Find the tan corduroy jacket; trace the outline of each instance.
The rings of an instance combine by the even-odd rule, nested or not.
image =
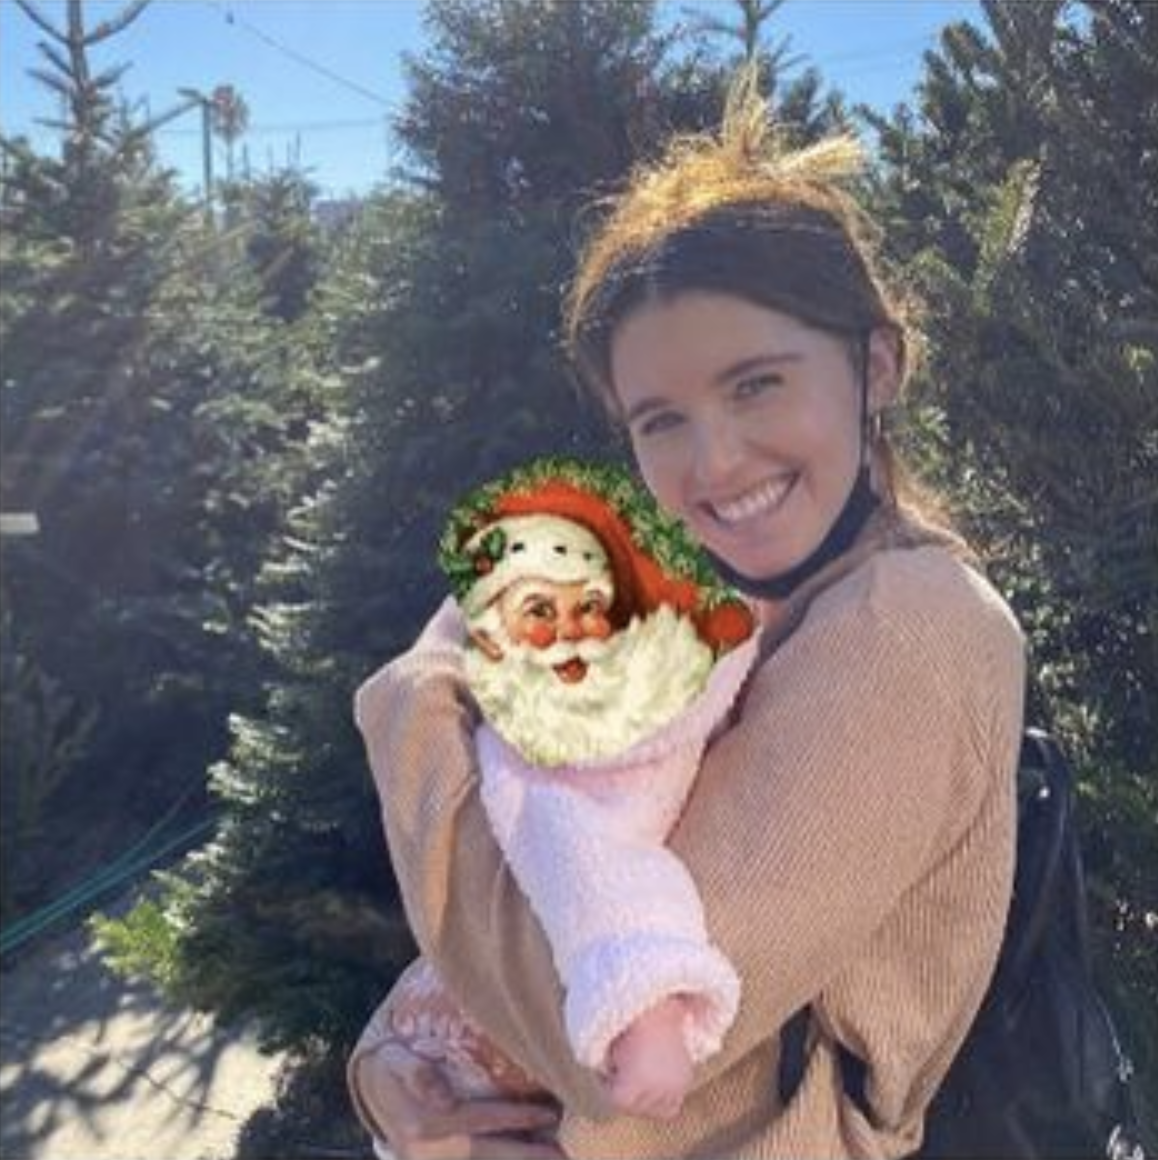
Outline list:
[[[373,676],[357,694],[357,715],[384,806],[386,832],[410,923],[418,942],[460,1004],[565,1106],[560,1145],[574,1157],[899,1157],[919,1146],[923,1113],[982,999],[999,949],[1011,888],[1015,830],[1014,774],[1022,721],[1024,638],[1003,601],[944,539],[879,513],[853,549],[793,597],[778,628],[762,641],[762,655],[734,720],[709,748],[688,806],[670,841],[701,890],[712,938],[735,965],[744,984],[740,1013],[720,1052],[704,1065],[679,1117],[667,1124],[614,1115],[595,1077],[574,1062],[561,1021],[561,996],[546,941],[496,847],[480,798],[469,736],[477,716],[463,689],[458,647],[447,637],[447,617],[438,617],[413,649]],[[780,1028],[806,1002],[816,1013],[804,1081],[787,1107],[780,1106],[776,1082]],[[868,1117],[842,1091],[835,1045],[838,1040],[868,1064]],[[364,1118],[357,1061],[383,1040],[381,1011],[371,1020],[350,1061],[351,1095]]]

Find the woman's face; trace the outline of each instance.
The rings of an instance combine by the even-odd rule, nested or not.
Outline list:
[[[611,348],[611,379],[627,420],[637,461],[648,486],[662,506],[683,520],[706,547],[746,577],[766,578],[793,568],[817,547],[835,521],[853,485],[860,461],[860,383],[848,344],[840,338],[808,326],[790,316],[723,293],[695,291],[639,308],[618,327]],[[892,400],[899,380],[896,348],[886,331],[876,331],[871,339],[868,363],[870,411]]]

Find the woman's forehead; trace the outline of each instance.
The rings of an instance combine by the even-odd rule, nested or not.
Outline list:
[[[704,292],[690,292],[670,300],[648,304],[633,312],[616,330],[611,347],[611,378],[621,399],[642,394],[672,380],[674,374],[721,381],[744,370],[748,363],[798,359],[819,333],[793,317],[735,296]]]

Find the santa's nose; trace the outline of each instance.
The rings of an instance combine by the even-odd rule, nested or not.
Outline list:
[[[560,639],[568,641],[573,641],[581,639],[584,634],[582,625],[577,617],[564,617],[560,623],[558,633]]]

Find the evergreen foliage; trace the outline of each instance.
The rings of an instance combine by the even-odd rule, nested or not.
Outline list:
[[[325,239],[310,213],[318,190],[303,173],[293,168],[282,168],[242,181],[227,183],[222,194],[229,208],[228,216],[240,238],[244,258],[257,277],[263,308],[269,314],[285,323],[296,323],[306,315],[311,294],[322,275],[325,262]]]
[[[466,5],[437,0],[429,6],[430,52],[409,64],[412,95],[398,123],[412,162],[402,191],[379,195],[338,245],[307,311],[324,382],[332,383],[330,423],[315,432],[314,454],[323,486],[294,512],[283,548],[266,562],[262,603],[253,614],[273,669],[262,707],[234,717],[231,754],[214,769],[213,786],[226,818],[216,839],[168,883],[161,903],[175,938],[158,940],[155,912],[142,912],[139,940],[128,925],[106,929],[127,966],[148,961],[133,948],[164,946],[157,963],[174,993],[225,1016],[249,1015],[272,1046],[348,1045],[372,1007],[413,952],[390,876],[376,800],[350,714],[352,690],[380,663],[409,644],[447,590],[435,564],[439,537],[450,509],[467,491],[538,455],[617,459],[602,419],[578,400],[557,346],[561,292],[574,264],[576,212],[596,191],[609,188],[672,128],[699,128],[718,118],[723,73],[703,59],[690,68],[668,63],[649,2],[490,0]]]
[[[849,128],[851,118],[840,93],[834,90],[822,94],[823,80],[820,70],[811,66],[790,79],[802,59],[792,54],[790,37],[776,38],[773,33],[774,19],[787,0],[735,0],[734,5],[719,5],[707,12],[696,14],[691,25],[695,33],[721,37],[736,44],[739,51],[733,54],[731,71],[750,65],[755,66],[760,90],[773,98],[775,116],[787,145],[804,145],[834,131]]]
[[[1058,731],[1081,760],[1088,862],[1095,879],[1101,959],[1118,981],[1135,1056],[1152,1073],[1158,1039],[1158,858],[1153,839],[1158,807],[1158,386],[1155,344],[1158,329],[1158,7],[1137,0],[1071,5],[990,0],[985,6],[989,30],[953,25],[928,61],[916,112],[902,107],[891,120],[877,119],[883,164],[876,195],[895,263],[927,303],[928,358],[923,381],[925,455],[994,563],[995,574],[1031,635],[1032,716]]]
[[[275,525],[281,494],[300,485],[276,457],[292,443],[291,418],[298,406],[282,375],[298,361],[281,355],[282,334],[260,313],[257,281],[226,265],[220,237],[179,195],[152,155],[149,139],[118,106],[113,88],[123,68],[93,76],[88,50],[125,26],[140,4],[87,32],[82,5],[72,2],[66,30],[37,19],[60,43],[46,43],[41,79],[64,99],[60,156],[39,155],[23,139],[5,140],[0,331],[4,354],[1,492],[5,509],[37,512],[41,534],[4,550],[5,629],[23,658],[25,678],[3,686],[5,799],[21,784],[41,781],[37,815],[5,842],[5,870],[12,873],[11,906],[27,909],[109,856],[109,839],[126,841],[182,796],[192,806],[204,801],[204,767],[224,747],[227,709],[251,699],[260,661],[246,620],[257,566]],[[30,757],[47,746],[58,752],[52,763]],[[29,710],[50,691],[54,709]],[[78,832],[82,840],[62,843],[60,835]]]

